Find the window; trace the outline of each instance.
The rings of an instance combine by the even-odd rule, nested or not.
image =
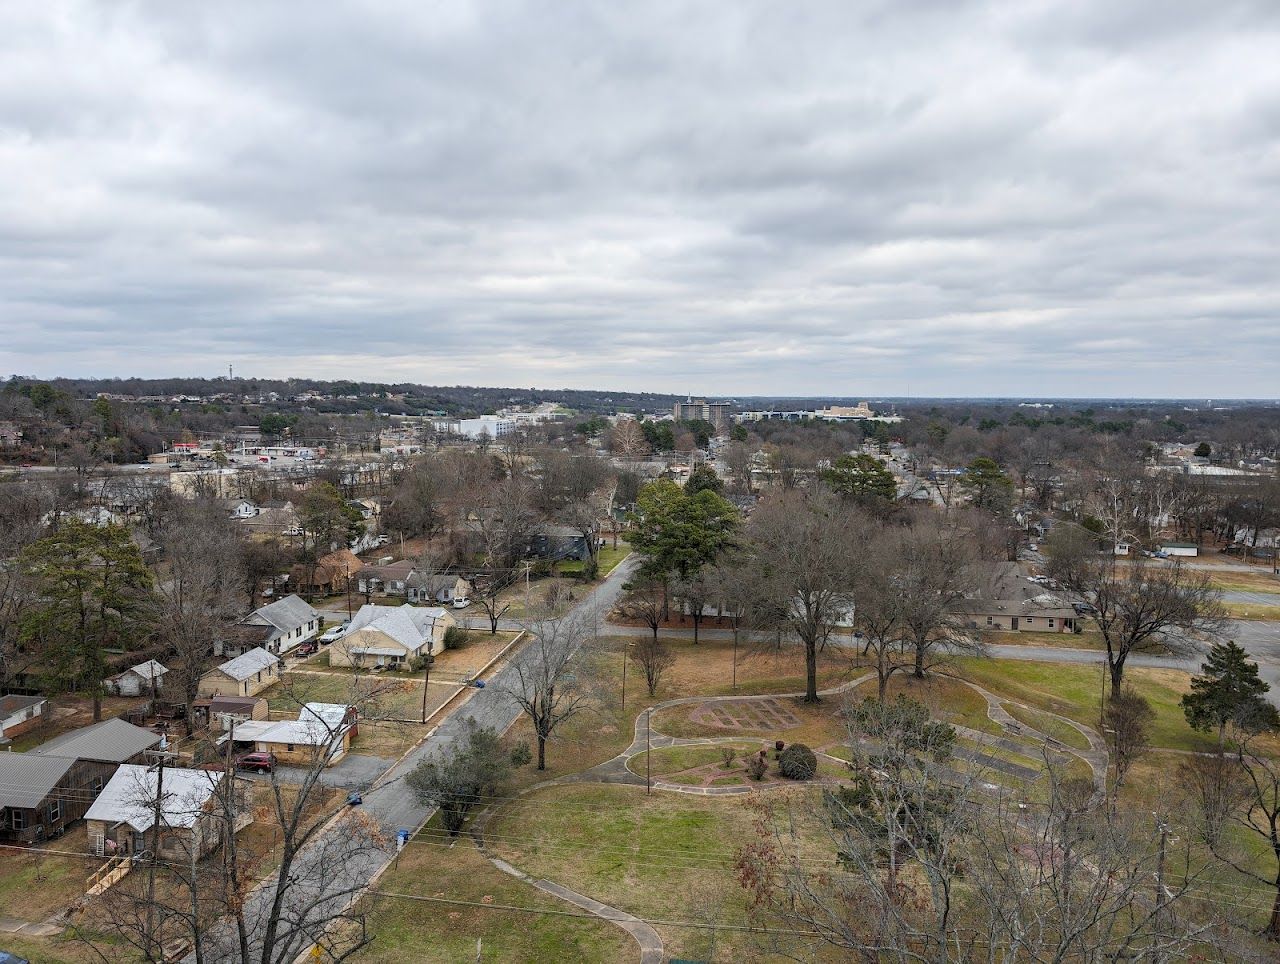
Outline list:
[[[1034,617],[1027,616],[1026,619],[1027,624],[1030,624],[1034,622]]]
[[[993,617],[991,616],[987,616],[986,618],[986,622],[988,626],[994,625],[993,624]]]
[[[28,825],[26,812],[23,810],[15,809],[11,811],[12,830],[25,830]]]
[[[1048,626],[1050,629],[1054,628],[1054,618],[1050,617],[1048,619]]]
[[[54,799],[49,806],[49,823],[55,823],[59,821],[61,816],[60,805],[60,801]]]
[[[295,745],[293,744],[286,744],[286,748],[288,752],[293,752],[295,749]]]

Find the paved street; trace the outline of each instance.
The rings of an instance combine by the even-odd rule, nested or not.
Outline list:
[[[504,668],[491,677],[487,688],[474,692],[472,698],[435,728],[426,740],[389,771],[364,794],[363,812],[375,819],[392,841],[382,852],[355,851],[342,865],[345,878],[314,881],[308,872],[323,843],[314,843],[301,854],[294,874],[301,881],[292,892],[291,906],[283,916],[287,919],[303,918],[298,927],[303,930],[313,930],[308,924],[329,915],[307,907],[322,886],[327,893],[364,885],[395,856],[394,839],[398,828],[415,830],[429,818],[433,810],[420,804],[402,779],[423,759],[462,740],[468,720],[502,731],[516,719],[517,707],[499,691],[512,666],[530,657],[531,649],[521,649]],[[634,564],[630,559],[623,562],[578,605],[595,614],[601,623],[614,604]],[[229,927],[222,930],[206,949],[205,960],[210,963],[239,961],[240,955]],[[250,919],[256,940],[261,941],[272,895],[260,888],[250,899],[246,916]],[[345,896],[325,910],[336,913],[346,901]],[[288,961],[304,948],[300,945],[280,960]],[[331,866],[333,857],[331,849],[326,859]],[[185,959],[192,964],[195,956]]]

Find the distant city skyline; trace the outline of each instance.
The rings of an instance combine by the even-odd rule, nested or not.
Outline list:
[[[339,4],[112,5],[59,0],[0,9],[0,175],[11,188],[0,201],[0,371],[42,377],[236,375],[657,392],[705,397],[1273,398],[1279,349],[1280,5],[1269,2],[1012,2],[602,5],[487,2],[393,9]]]

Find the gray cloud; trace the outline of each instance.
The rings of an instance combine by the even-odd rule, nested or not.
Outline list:
[[[413,379],[434,382],[668,389],[728,393],[1272,395],[1280,341],[1276,224],[1280,222],[1280,8],[1269,2],[958,2],[602,5],[578,3],[100,5],[88,2],[8,5],[0,18],[0,370],[39,374],[216,374],[232,361],[245,374]]]

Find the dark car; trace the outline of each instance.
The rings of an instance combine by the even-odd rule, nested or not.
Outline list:
[[[277,763],[274,754],[267,752],[251,752],[242,755],[236,759],[237,768],[243,770],[252,770],[262,774],[272,771]]]
[[[313,640],[301,644],[294,649],[293,653],[298,656],[309,656],[318,652],[319,644]]]

